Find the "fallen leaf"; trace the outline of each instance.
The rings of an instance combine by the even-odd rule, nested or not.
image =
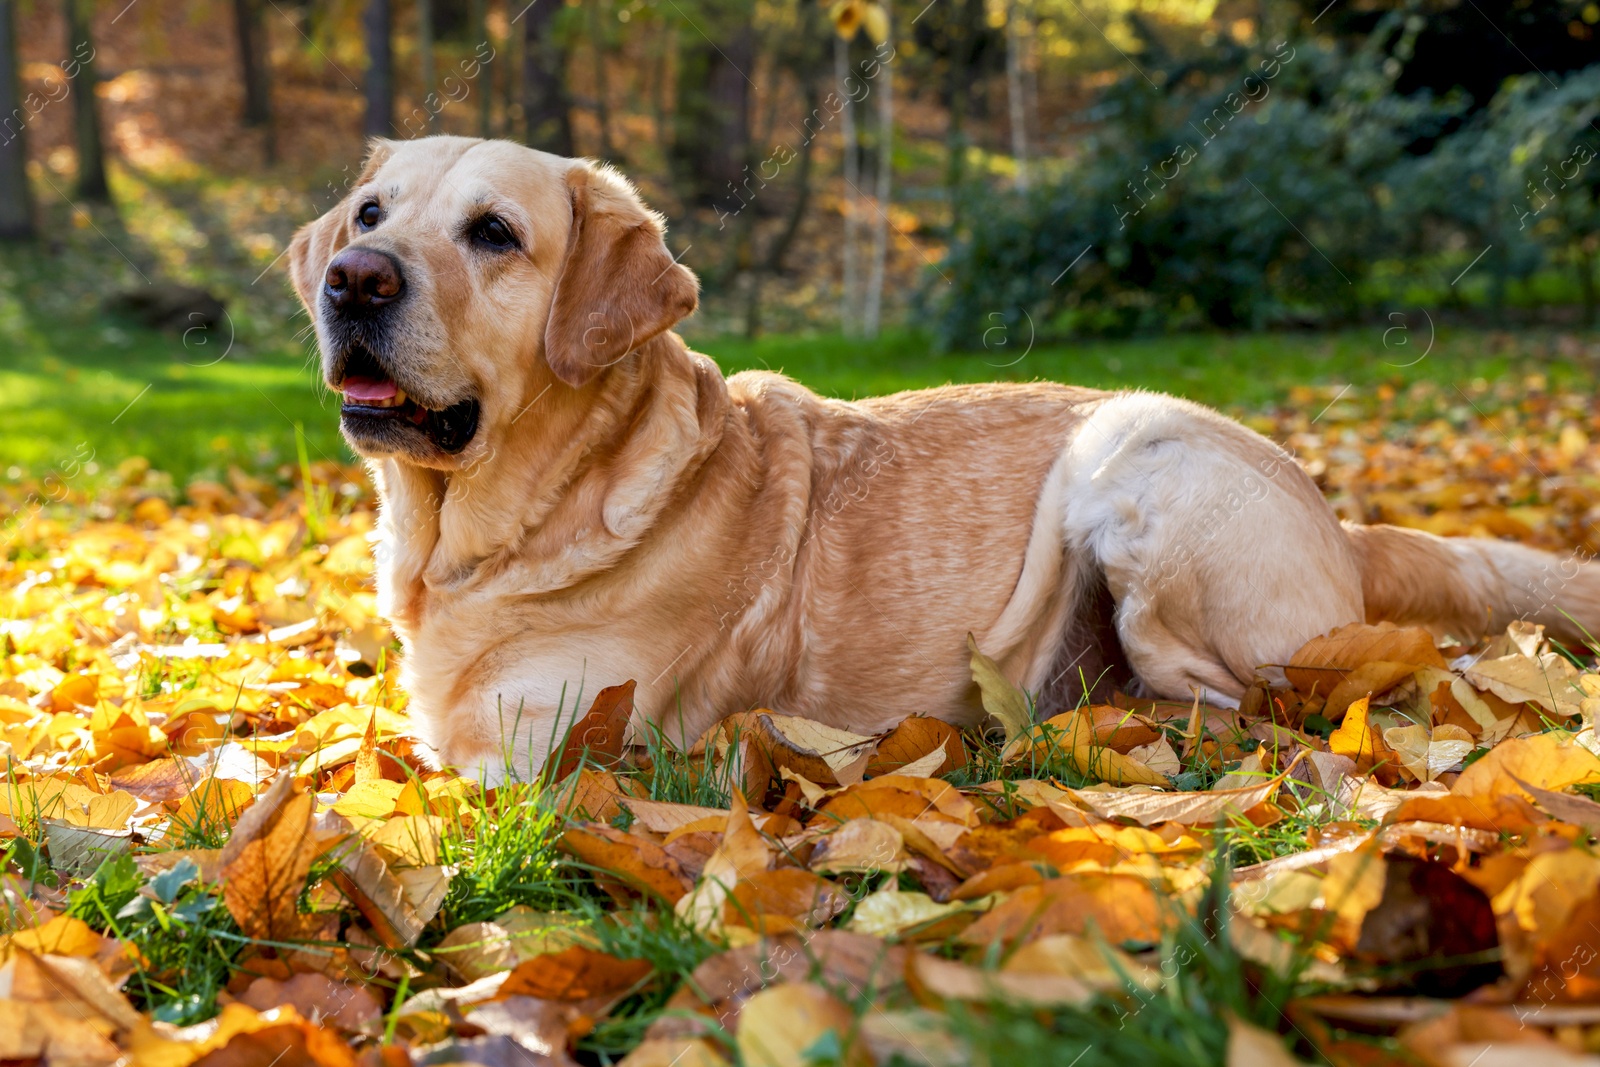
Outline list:
[[[1383,661],[1444,668],[1447,664],[1435,645],[1431,633],[1420,627],[1399,627],[1391,623],[1351,623],[1308,641],[1290,659],[1283,669],[1293,687],[1304,695],[1315,691],[1326,696],[1348,675],[1369,662]]]
[[[520,963],[513,969],[496,995],[496,999],[524,996],[547,1000],[578,1001],[596,997],[612,997],[633,988],[652,972],[651,963],[638,959],[624,960],[585,946],[575,945],[554,953],[535,956]]]
[[[1514,655],[1476,662],[1462,673],[1465,678],[1480,689],[1489,691],[1512,704],[1531,702],[1558,716],[1574,717],[1580,714],[1583,692],[1576,683],[1580,672],[1566,658],[1551,651],[1536,659],[1521,655]]]
[[[1457,767],[1476,746],[1472,737],[1463,727],[1450,725],[1430,726],[1415,725],[1391,728],[1383,732],[1384,742],[1394,753],[1404,767],[1417,779],[1424,782],[1431,782],[1444,773]]]
[[[856,1032],[854,1014],[840,1001],[818,985],[796,982],[773,986],[756,993],[742,1008],[735,1043],[745,1067],[806,1067],[821,1057],[842,1067],[869,1067],[870,1059]]]
[[[576,823],[568,826],[558,843],[560,848],[592,868],[612,875],[637,891],[661,898],[674,905],[690,891],[691,883],[677,862],[653,841],[600,823]]]
[[[1030,700],[1024,692],[1006,679],[995,661],[980,652],[973,634],[967,633],[967,643],[970,654],[970,669],[973,680],[978,686],[983,709],[1001,725],[1004,731],[1003,752],[1009,754],[1013,745],[1019,743],[1027,736],[1033,725],[1033,713]]]
[[[1340,725],[1329,738],[1329,747],[1333,753],[1354,761],[1357,773],[1364,774],[1388,756],[1382,739],[1369,723],[1369,699],[1364,696],[1351,703]]]
[[[246,937],[277,943],[314,939],[326,926],[324,918],[299,912],[298,901],[318,849],[311,830],[315,798],[297,788],[291,776],[283,775],[240,816],[221,856],[223,896],[226,905]]]
[[[1487,797],[1516,792],[1520,781],[1526,781],[1547,790],[1560,791],[1575,785],[1600,782],[1600,757],[1579,745],[1568,735],[1557,730],[1525,737],[1509,739],[1497,745],[1465,769],[1451,788],[1456,795],[1470,797]]]
[[[634,706],[635,681],[630,680],[622,684],[602,689],[596,696],[588,713],[571,727],[561,745],[553,750],[547,760],[544,771],[545,781],[563,782],[587,757],[603,767],[620,757]]]

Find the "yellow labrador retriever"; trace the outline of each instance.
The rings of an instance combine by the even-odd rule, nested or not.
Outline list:
[[[1341,526],[1307,475],[1276,445],[1211,410],[1168,396],[1034,384],[957,386],[851,402],[824,399],[777,373],[723,374],[669,329],[697,306],[697,280],[664,246],[662,222],[614,170],[497,141],[438,137],[376,145],[351,195],[294,237],[291,279],[314,322],[326,384],[343,395],[342,432],[370,465],[382,500],[378,562],[379,605],[404,642],[403,679],[418,728],[441,762],[498,776],[535,770],[586,692],[634,677],[640,710],[677,739],[692,739],[721,716],[761,705],[867,734],[919,713],[963,723],[980,714],[968,669],[967,632],[1049,711],[1113,683],[1172,698],[1236,702],[1262,665],[1281,664],[1308,638],[1350,621],[1387,619],[1471,638],[1524,616],[1566,636],[1600,622],[1600,578],[1579,563],[1499,541],[1449,540],[1391,527]]]

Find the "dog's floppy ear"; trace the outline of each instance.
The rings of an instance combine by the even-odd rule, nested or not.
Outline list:
[[[557,378],[578,389],[602,370],[690,314],[697,306],[698,282],[692,271],[675,262],[665,245],[660,218],[644,208],[632,191],[615,178],[595,174],[587,165],[578,165],[567,173],[573,216],[565,254],[545,330],[545,358]]]
[[[308,311],[314,313],[316,297],[328,264],[335,253],[348,244],[351,238],[354,209],[348,196],[321,217],[301,227],[292,239],[288,252],[290,278],[295,291]],[[367,183],[393,153],[393,143],[382,139],[373,139],[361,172],[349,188],[355,189]]]

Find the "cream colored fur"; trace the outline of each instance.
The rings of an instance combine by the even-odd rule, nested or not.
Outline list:
[[[379,604],[405,645],[402,674],[418,729],[446,764],[537,772],[552,740],[600,687],[636,678],[639,710],[677,740],[692,739],[722,716],[761,705],[869,734],[921,713],[963,723],[979,716],[964,639],[969,630],[1016,682],[1036,691],[1060,680],[1063,638],[1102,582],[1115,602],[1115,630],[1140,686],[1153,695],[1235,702],[1262,665],[1280,664],[1307,639],[1348,621],[1388,617],[1471,635],[1522,614],[1569,633],[1564,608],[1590,627],[1600,621],[1600,584],[1591,568],[1509,544],[1454,542],[1390,528],[1342,528],[1306,474],[1274,444],[1214,412],[1183,400],[1145,393],[1112,394],[1045,383],[948,387],[850,403],[822,398],[776,373],[723,374],[669,331],[632,343],[573,339],[588,301],[632,322],[671,321],[693,305],[693,280],[663,247],[659,222],[614,172],[499,142],[436,138],[379,146],[349,199],[296,236],[293,281],[321,331],[320,279],[334,253],[353,241],[391,252],[406,268],[409,304],[394,318],[406,389],[467,382],[484,404],[478,435],[454,460],[377,454],[369,461],[382,500],[378,565]],[[515,219],[530,239],[516,259],[490,262],[461,245],[462,219],[485,202]],[[588,241],[634,241],[585,273],[574,264],[578,220]],[[371,194],[385,198],[385,223],[365,235],[351,229],[355,208]],[[665,278],[665,297],[639,278]]]

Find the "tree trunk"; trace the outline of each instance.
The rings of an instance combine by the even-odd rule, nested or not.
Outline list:
[[[394,136],[394,86],[392,20],[390,0],[366,0],[363,21],[368,60],[365,82],[366,106],[364,132],[369,136]]]
[[[766,272],[776,275],[785,271],[785,259],[808,209],[811,189],[811,175],[815,137],[805,135],[799,148],[796,178],[796,198],[783,228],[770,245],[764,266]],[[806,116],[814,114],[820,102],[816,84],[802,74],[802,92]]]
[[[855,336],[859,319],[857,310],[860,293],[857,207],[859,202],[859,155],[853,101],[846,90],[850,75],[849,41],[835,35],[835,79],[842,95],[841,122],[844,232],[843,239],[843,268],[841,302],[841,330],[846,337]]]
[[[0,240],[31,240],[36,234],[33,216],[33,201],[26,171],[25,130],[26,118],[21,106],[18,54],[14,20],[15,0],[0,0]]]
[[[78,162],[77,196],[85,200],[111,202],[106,173],[102,133],[97,107],[97,80],[94,62],[96,55],[91,36],[89,0],[64,0],[68,55],[67,66],[69,78],[75,65],[76,73],[72,94]]]
[[[479,136],[483,138],[492,137],[492,97],[494,85],[494,76],[490,61],[480,64],[473,88],[478,95],[479,123]],[[476,43],[474,48],[480,48],[484,45],[493,46],[489,38],[487,19],[487,0],[472,0],[471,17],[471,35]]]
[[[585,4],[589,35],[594,57],[594,75],[596,102],[596,116],[600,137],[600,156],[604,159],[616,163],[622,162],[610,136],[609,88],[607,74],[607,50],[600,8],[600,0],[588,0]]]
[[[1595,257],[1590,244],[1595,239],[1593,235],[1587,240],[1580,239],[1574,246],[1573,258],[1578,277],[1582,303],[1581,324],[1585,329],[1592,329],[1596,322],[1597,305],[1600,305],[1600,295],[1597,291],[1595,272]]]
[[[260,17],[259,0],[234,0],[234,11],[244,97],[242,119],[244,126],[262,130],[264,154],[268,165],[274,164],[276,157],[274,131],[272,121],[270,77],[270,54],[266,33]]]
[[[741,194],[750,152],[750,86],[746,74],[754,66],[755,42],[753,28],[747,22],[723,36],[714,28],[707,30],[723,42],[719,49],[698,32],[681,53],[670,160],[679,187],[689,203],[736,212],[744,201]]]
[[[437,133],[439,126],[439,113],[442,107],[439,95],[434,55],[435,33],[432,0],[417,0],[418,30],[418,51],[421,81],[422,105],[426,116],[425,123],[427,134]]]
[[[982,12],[983,0],[962,0],[951,14],[955,21],[954,40],[947,69],[946,92],[949,110],[946,144],[947,156],[945,182],[950,205],[950,227],[952,236],[959,227],[959,197],[964,178],[965,151],[967,144],[964,126],[972,74],[970,70],[974,51],[978,20]]]
[[[1015,188],[1025,193],[1029,188],[1026,91],[1024,69],[1024,43],[1021,22],[1023,16],[1021,0],[1009,0],[1006,22],[1006,74],[1011,142],[1015,165]]]
[[[872,261],[865,301],[863,320],[864,333],[868,337],[876,337],[880,329],[882,297],[884,288],[889,235],[893,137],[893,72],[891,64],[880,61],[875,81],[878,98],[877,117],[879,126],[876,151],[877,163]],[[890,33],[886,40],[893,41],[891,24]]]
[[[556,24],[562,9],[559,0],[536,0],[523,16],[525,39],[523,62],[523,101],[527,145],[563,156],[575,155],[570,118],[570,103],[565,80],[566,50]]]

